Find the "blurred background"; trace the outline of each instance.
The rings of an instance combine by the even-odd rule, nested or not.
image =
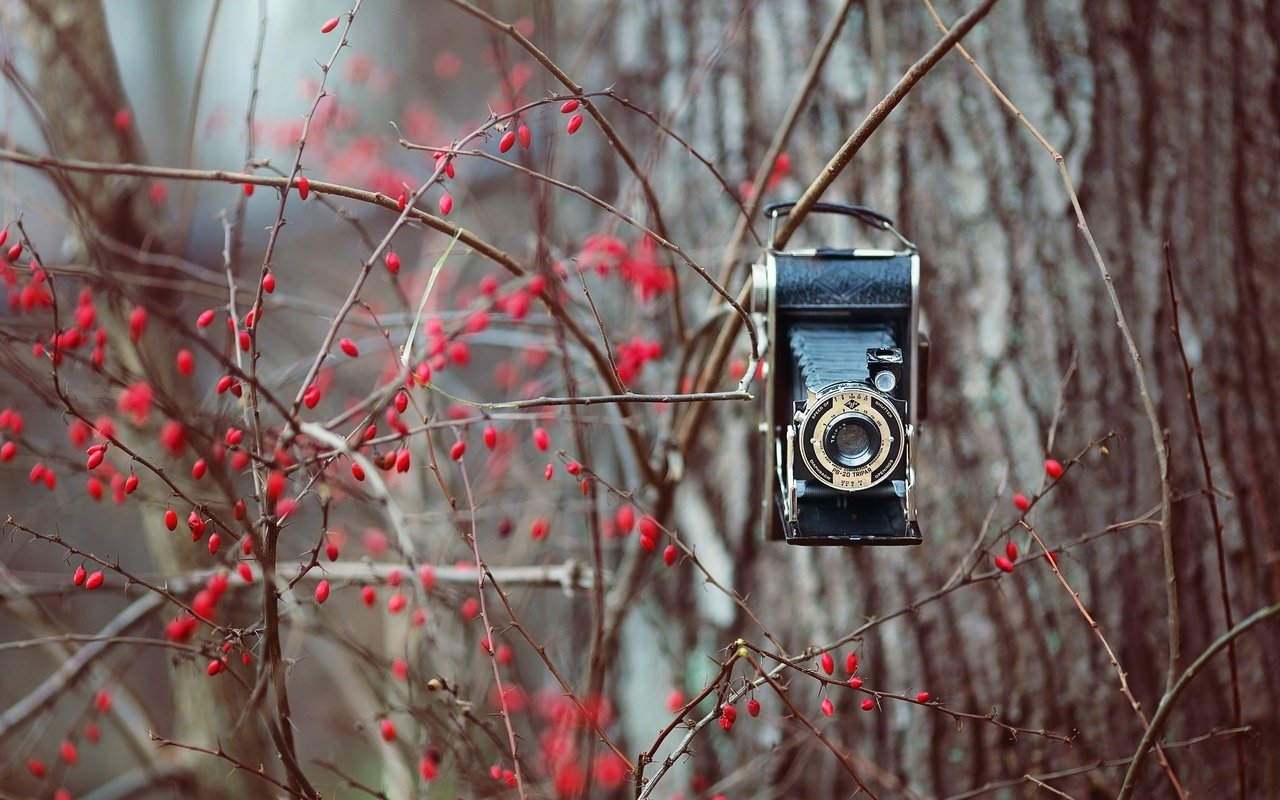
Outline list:
[[[957,52],[950,54],[906,97],[823,198],[881,209],[922,251],[924,326],[931,336],[930,417],[919,444],[918,495],[924,545],[905,549],[793,548],[759,539],[758,402],[710,402],[685,440],[690,403],[478,409],[473,403],[612,392],[587,350],[510,271],[440,228],[413,221],[394,237],[398,276],[376,263],[342,329],[362,357],[331,357],[315,379],[324,397],[304,418],[328,422],[381,385],[417,318],[434,374],[405,416],[376,414],[383,433],[409,423],[412,469],[387,473],[391,503],[338,469],[290,478],[299,503],[279,541],[280,572],[287,580],[330,542],[333,597],[321,609],[311,598],[317,571],[284,597],[283,642],[298,760],[323,796],[361,794],[358,783],[390,797],[514,796],[501,777],[513,764],[475,602],[471,525],[486,565],[511,578],[506,601],[485,592],[529,797],[635,797],[638,791],[591,721],[634,763],[687,701],[716,679],[737,638],[816,668],[815,649],[836,641],[837,672],[855,651],[866,688],[914,698],[920,690],[971,719],[887,697],[865,714],[862,693],[784,671],[790,703],[823,731],[881,797],[1020,797],[1046,793],[1028,774],[1075,798],[1114,797],[1144,730],[1097,635],[1022,528],[1011,496],[1045,493],[1028,517],[1112,649],[1148,719],[1166,691],[1170,654],[1159,466],[1132,361],[1055,161]],[[1138,347],[1168,457],[1181,672],[1234,622],[1280,599],[1280,454],[1276,192],[1280,177],[1280,8],[1270,3],[1001,1],[963,42],[978,63],[1062,156]],[[602,327],[626,387],[638,393],[734,390],[751,354],[743,333],[711,383],[695,384],[727,315],[711,286],[641,231],[577,192],[534,179],[511,163],[591,194],[664,236],[736,294],[763,247],[763,216],[735,235],[758,178],[764,201],[795,199],[898,78],[941,36],[924,2],[478,2],[478,8],[513,27],[590,94],[637,167],[634,172],[591,115],[570,135],[558,100],[525,111],[531,146],[500,153],[501,129],[459,145],[454,176],[428,189],[417,206],[460,225],[551,286],[571,318],[599,345]],[[110,333],[108,381],[80,358],[62,376],[77,406],[124,437],[223,517],[255,488],[247,473],[218,465],[213,484],[185,478],[242,417],[238,403],[213,389],[236,350],[222,313],[206,333],[193,326],[201,310],[226,307],[230,271],[242,313],[253,301],[281,193],[214,179],[33,170],[20,156],[285,175],[352,5],[333,2],[0,0],[3,221],[20,219],[56,284],[64,316],[88,288]],[[116,574],[93,596],[70,585],[82,557],[9,526],[0,542],[0,795],[16,797],[268,797],[286,793],[218,758],[153,743],[148,734],[226,752],[284,778],[254,687],[263,585],[237,583],[238,548],[213,556],[162,527],[164,509],[191,510],[149,472],[125,502],[92,498],[77,429],[31,346],[53,330],[52,310],[20,299],[33,281],[17,262],[6,276],[0,406],[21,413],[17,457],[0,464],[0,513],[191,598],[220,563],[232,577],[217,618],[240,631],[225,676],[205,674],[225,638],[204,629],[184,649],[156,646],[176,613]],[[308,129],[302,175],[395,198],[427,182],[438,162],[401,141],[445,149],[521,105],[572,93],[510,35],[450,2],[361,2]],[[269,266],[277,281],[258,328],[261,381],[287,403],[295,396],[355,278],[396,219],[395,209],[319,194],[303,205],[292,193]],[[1170,764],[1188,796],[1280,795],[1276,626],[1264,622],[1212,660],[1190,685],[1162,731]],[[762,689],[762,714],[721,731],[712,696],[687,713],[705,724],[652,791],[653,798],[851,797],[859,788],[841,763],[770,688]],[[673,566],[640,547],[623,511],[653,515],[682,545]],[[845,221],[813,217],[792,244],[840,246],[868,240]],[[99,631],[136,612],[123,640],[62,681],[58,675]],[[135,426],[118,403],[130,375],[155,389],[156,413]],[[1177,796],[1153,756],[1141,772],[1137,797]],[[137,354],[117,346],[134,305],[152,312]],[[1173,324],[1169,263],[1198,407],[1196,423]],[[181,419],[191,448],[174,456],[158,443],[165,419]],[[797,122],[772,164],[765,157],[796,98]],[[835,42],[807,92],[803,78],[830,29]],[[655,750],[651,777],[688,731],[681,726]],[[465,470],[429,466],[466,440]],[[1012,541],[1022,555],[1009,575],[991,565]],[[183,345],[197,354],[190,378],[169,366]],[[566,461],[585,464],[594,483],[585,494]],[[936,11],[951,23],[969,8],[943,0]],[[417,563],[437,565],[430,588],[413,578]],[[37,462],[57,473],[56,485],[28,478]],[[1047,458],[1069,465],[1061,482],[1045,477]],[[722,691],[756,675],[740,661]],[[94,708],[100,688],[115,698],[109,713]],[[575,707],[548,661],[591,712]],[[598,564],[605,591],[583,589]],[[389,520],[400,508],[411,546]],[[422,316],[417,302],[440,264]]]

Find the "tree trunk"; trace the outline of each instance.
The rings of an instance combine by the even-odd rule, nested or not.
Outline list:
[[[1030,519],[1050,547],[1159,508],[1160,476],[1131,361],[1054,162],[957,55],[949,55],[877,132],[825,199],[861,202],[884,211],[922,248],[926,326],[932,335],[931,411],[921,444],[919,479],[924,546],[908,550],[795,549],[757,541],[749,512],[760,489],[755,471],[743,468],[753,423],[739,408],[723,407],[688,462],[705,464],[680,491],[677,524],[708,555],[732,565],[725,575],[793,653],[909,605],[941,587],[961,562],[1000,488],[986,545],[1004,551],[990,532],[1016,518],[1009,495],[1039,489],[1046,455],[1066,460],[1109,431],[1119,436],[1089,453]],[[1234,620],[1280,596],[1277,505],[1277,343],[1268,333],[1280,296],[1268,259],[1278,245],[1276,185],[1280,168],[1280,10],[1260,2],[1023,3],[1007,0],[964,43],[1009,96],[1063,153],[1141,351],[1171,455],[1174,545],[1182,636],[1179,672],[1225,629],[1213,537],[1183,371],[1173,340],[1162,245],[1169,242],[1205,434],[1225,526]],[[943,796],[994,781],[1130,755],[1142,731],[1093,632],[1043,562],[1036,559],[1002,580],[970,586],[868,630],[860,645],[868,685],[889,691],[926,690],[955,708],[997,712],[1007,723],[1077,735],[1072,745],[970,722],[959,731],[947,718],[910,709],[864,716],[846,696],[837,696],[840,740],[920,793]],[[750,178],[836,4],[774,2],[700,5],[665,1],[621,9],[610,65],[621,94],[647,108],[683,109],[673,123],[736,184]],[[769,199],[794,198],[894,80],[940,36],[922,5],[870,2],[856,5],[789,147],[794,173]],[[1152,713],[1163,692],[1169,648],[1160,533],[1150,524],[1110,534],[1066,551],[1061,568],[1116,652],[1145,711]],[[1255,757],[1277,730],[1276,639],[1265,631],[1237,643],[1253,797],[1280,792],[1275,773]],[[734,221],[709,180],[674,148],[666,149],[659,180],[680,241],[699,241],[706,262]],[[685,591],[651,596],[669,620],[696,606],[703,626],[689,660],[738,636],[767,644],[748,619],[716,603],[690,575]],[[1226,657],[1196,681],[1166,733],[1173,741],[1233,725]],[[1238,784],[1232,736],[1169,752],[1175,769],[1192,793]],[[815,740],[774,750],[766,773],[779,788],[811,768]],[[1122,773],[1113,767],[1056,784],[1073,795],[1116,792]],[[854,784],[834,771],[801,779],[807,796],[847,796]],[[740,768],[755,746],[724,745],[713,778]],[[1145,796],[1166,796],[1169,783],[1149,762]],[[1060,391],[1065,403],[1051,452],[1046,450]],[[826,243],[834,230],[810,222],[811,242]],[[817,707],[808,690],[793,699]]]

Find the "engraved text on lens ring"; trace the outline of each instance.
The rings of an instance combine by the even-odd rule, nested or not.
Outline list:
[[[900,416],[892,404],[870,390],[850,385],[837,386],[832,393],[814,403],[801,422],[801,450],[806,465],[818,480],[833,488],[846,491],[858,491],[873,487],[884,480],[896,467],[903,454],[904,431]],[[857,411],[872,420],[879,434],[880,446],[868,462],[857,468],[846,467],[831,460],[821,445],[822,434],[834,419],[849,411]]]

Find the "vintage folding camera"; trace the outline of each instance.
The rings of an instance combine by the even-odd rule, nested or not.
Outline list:
[[[915,245],[900,234],[886,216],[862,206],[817,203],[811,211],[845,215],[894,236],[903,249],[767,249],[763,264],[753,265],[751,311],[767,329],[765,419],[761,426],[765,453],[763,515],[766,537],[803,545],[901,545],[921,542],[914,499],[915,440],[925,415],[928,344],[918,329],[919,260]],[[770,244],[777,221],[796,204],[775,202],[764,209],[771,220]]]

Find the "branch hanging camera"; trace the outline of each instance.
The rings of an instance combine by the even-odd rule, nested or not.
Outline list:
[[[901,235],[886,216],[861,206],[816,202],[812,211],[846,215],[896,236],[905,249],[839,249],[774,250],[773,228],[795,203],[775,203],[764,208],[771,221],[770,248],[752,273],[752,313],[764,316],[768,339],[765,421],[760,428],[765,440],[763,516],[766,537],[803,545],[918,544],[921,540],[914,499],[914,441],[925,414],[928,342],[918,329],[919,258],[914,244]]]

